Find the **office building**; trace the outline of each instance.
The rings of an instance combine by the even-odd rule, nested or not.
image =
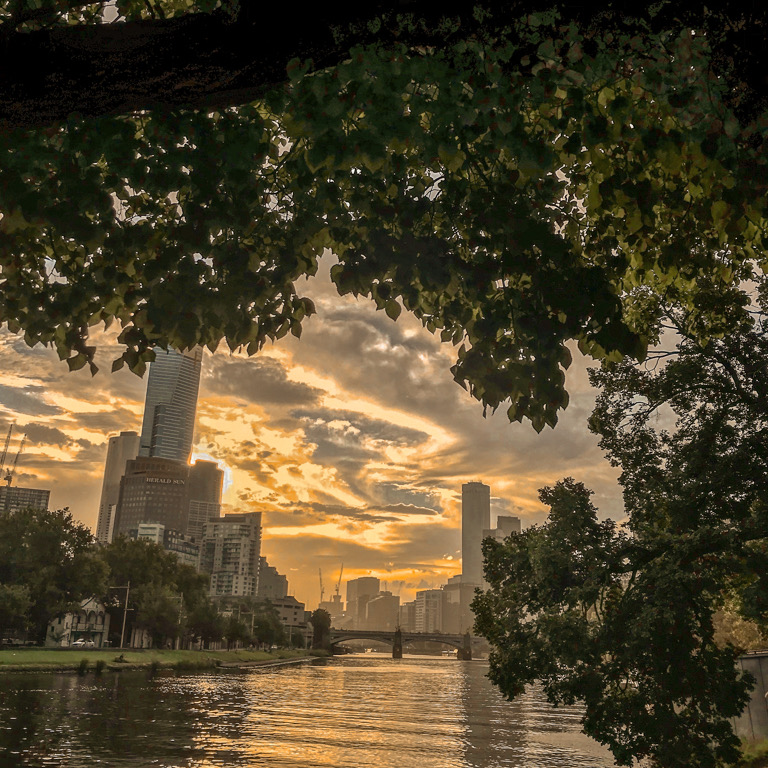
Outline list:
[[[120,482],[124,474],[127,461],[135,459],[138,455],[139,445],[139,434],[132,431],[126,431],[109,438],[97,523],[96,535],[97,541],[101,544],[107,544],[112,541],[114,528],[115,516],[120,490]]]
[[[16,486],[0,485],[0,514],[12,514],[19,511],[31,509],[36,510],[47,510],[49,505],[50,490],[28,488]]]
[[[188,496],[189,500],[189,510],[187,522],[186,534],[199,542],[202,536],[203,527],[206,522],[220,518],[221,514],[221,499],[223,483],[223,473],[215,462],[198,460],[189,468]]]
[[[394,630],[398,624],[400,608],[400,598],[388,591],[382,591],[368,601],[365,608],[366,612],[365,627],[367,629],[383,631]]]
[[[431,589],[417,592],[415,602],[415,625],[414,630],[417,632],[442,632],[443,618],[442,614],[443,604],[443,589]]]
[[[283,598],[288,595],[288,581],[286,576],[278,572],[277,569],[269,565],[265,557],[259,557],[259,564],[258,591],[258,598],[267,599],[271,601]]]
[[[157,523],[141,523],[137,530],[131,532],[131,538],[149,540],[161,546],[166,551],[175,555],[179,561],[196,569],[198,568],[200,547],[187,536],[171,529],[167,529],[164,525]]]
[[[450,578],[447,583],[442,589],[443,595],[442,618],[442,632],[452,634],[461,634],[472,631],[474,619],[470,606],[475,595],[476,585],[462,583],[461,574]]]
[[[114,525],[114,536],[129,535],[132,530],[137,530],[141,523],[159,523],[170,529],[186,533],[189,508],[187,485],[189,477],[189,465],[169,459],[140,457],[127,461],[124,475],[120,483],[120,490]]]
[[[416,621],[416,603],[415,600],[410,602],[404,603],[400,606],[399,617],[399,624],[402,631],[409,632],[415,631]]]
[[[286,630],[304,628],[306,625],[306,617],[305,604],[299,601],[293,596],[288,595],[282,598],[276,598],[269,601],[277,611],[281,623]]]
[[[346,583],[347,613],[351,625],[346,628],[359,629],[366,628],[366,604],[380,592],[380,579],[373,577],[362,577],[357,579],[351,580]]]
[[[483,577],[482,540],[484,532],[490,528],[490,487],[480,482],[470,482],[462,485],[462,582],[482,587]]]
[[[169,459],[139,456],[135,459],[127,461],[124,475],[121,479],[115,520],[113,525],[114,535],[128,535],[142,523],[159,523],[169,529],[189,537],[199,544],[205,523],[211,519],[217,519],[220,514],[220,501],[223,473],[214,462],[199,461],[192,465]]]
[[[521,519],[515,516],[498,516],[496,528],[483,531],[483,538],[492,538],[497,541],[501,542],[513,533],[521,533]]]
[[[229,596],[258,596],[258,581],[260,561],[261,529],[261,513],[229,514],[204,524],[200,552],[200,570],[211,575],[210,592],[211,597]]]
[[[150,363],[139,451],[140,456],[174,460],[185,463],[189,462],[194,433],[195,418],[202,363],[202,348],[197,347],[184,353],[155,348],[156,360]]]

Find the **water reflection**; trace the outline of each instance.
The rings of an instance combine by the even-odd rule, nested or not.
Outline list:
[[[249,671],[148,678],[139,673],[122,673],[101,678],[58,675],[4,675],[0,680],[0,766],[83,766],[189,768],[486,768],[603,768],[613,763],[590,747],[578,733],[579,711],[572,709],[551,710],[534,691],[515,703],[504,702],[486,678],[483,663],[412,657],[400,661],[370,656],[348,657],[314,665],[279,667]]]

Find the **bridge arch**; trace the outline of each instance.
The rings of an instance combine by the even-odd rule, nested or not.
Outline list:
[[[330,644],[332,648],[345,641],[358,639],[363,640],[371,640],[385,643],[393,646],[393,658],[402,658],[402,648],[405,643],[414,642],[435,642],[458,649],[458,659],[471,659],[471,638],[469,634],[461,635],[449,635],[438,633],[405,632],[401,630],[389,631],[343,630],[331,629]]]

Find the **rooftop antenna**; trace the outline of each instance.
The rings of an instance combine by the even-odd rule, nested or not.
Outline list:
[[[0,455],[0,476],[4,467],[11,438],[14,425],[12,422],[9,427],[7,435],[4,444],[2,455]]]
[[[22,438],[18,451],[14,459],[14,461],[10,469],[7,471],[5,480],[8,487],[10,487],[12,482],[13,477],[17,466],[18,459],[22,452],[26,438],[26,432]]]

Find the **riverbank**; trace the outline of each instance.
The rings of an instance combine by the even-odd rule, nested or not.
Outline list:
[[[325,652],[293,649],[272,651],[238,650],[229,651],[199,650],[121,649],[22,648],[0,650],[0,672],[97,672],[139,669],[152,669],[199,670],[223,667],[231,668],[248,667],[284,663],[298,663],[319,656],[326,656]]]

